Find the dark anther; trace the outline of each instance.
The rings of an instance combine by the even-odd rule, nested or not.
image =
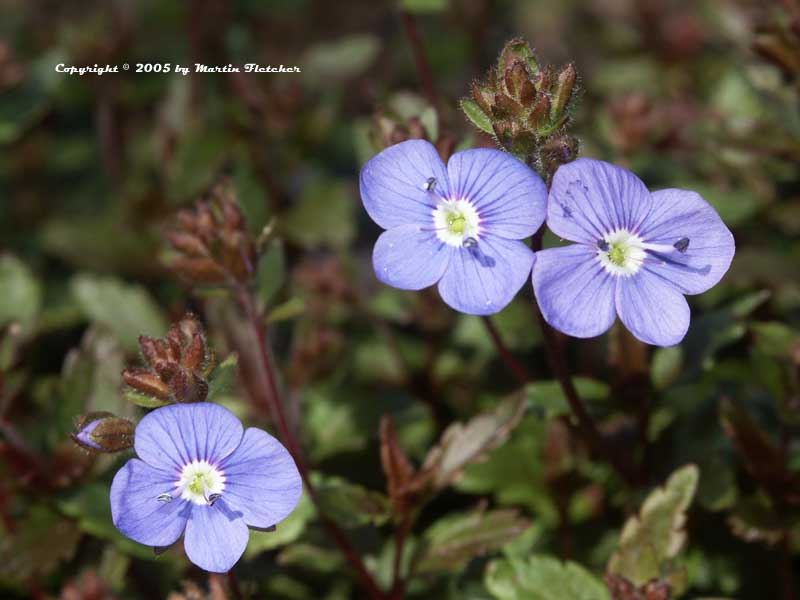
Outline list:
[[[685,253],[689,246],[690,240],[688,237],[683,237],[674,243],[674,248],[680,252]]]
[[[425,191],[431,192],[434,191],[437,181],[434,177],[429,177],[431,178],[428,178],[424,186]]]
[[[467,238],[463,240],[463,246],[466,248],[472,248],[476,247],[478,244],[478,240],[472,237],[467,237]]]
[[[222,494],[218,493],[213,493],[208,496],[207,500],[208,506],[212,506],[221,498]]]
[[[157,498],[158,501],[163,503],[167,503],[172,501],[173,499],[172,495],[169,493],[161,493]]]
[[[600,239],[598,240],[597,241],[597,247],[602,251],[607,252],[609,249],[609,245],[605,240],[601,239]]]

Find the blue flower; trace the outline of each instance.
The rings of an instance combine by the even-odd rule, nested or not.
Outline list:
[[[629,330],[641,341],[660,346],[676,345],[685,337],[690,321],[690,310],[683,294],[699,294],[714,286],[728,270],[735,251],[733,236],[714,209],[695,192],[676,189],[666,189],[651,193],[633,173],[602,161],[580,159],[559,168],[553,179],[548,204],[547,224],[554,233],[577,244],[538,252],[532,276],[535,295],[545,319],[555,328],[569,335],[582,338],[600,335],[611,327],[617,315]]]
[[[183,534],[185,550],[189,560],[203,569],[213,572],[226,572],[240,559],[248,543],[249,527],[268,528],[281,521],[293,511],[302,493],[301,479],[291,455],[276,439],[260,429],[250,428],[245,431],[237,418],[227,409],[212,403],[175,404],[157,409],[144,417],[137,426],[134,446],[139,458],[130,459],[113,479],[110,497],[113,522],[122,533],[140,543],[156,547],[168,547]]]
[[[439,294],[447,304],[461,312],[480,315],[496,313],[508,304],[527,279],[535,256],[521,240],[536,232],[544,220],[546,209],[546,188],[541,179],[523,163],[506,153],[491,149],[475,149],[455,153],[446,167],[433,145],[424,140],[410,140],[387,148],[369,161],[362,169],[360,183],[362,201],[370,217],[386,231],[378,238],[372,255],[376,276],[383,282],[399,289],[418,290],[438,283]]]

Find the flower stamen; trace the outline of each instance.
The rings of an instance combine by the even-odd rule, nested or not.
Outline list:
[[[468,199],[453,200],[443,199],[432,213],[435,230],[439,239],[450,246],[459,247],[469,247],[472,242],[464,243],[471,238],[477,245],[480,219],[476,209]]]
[[[604,269],[613,275],[631,276],[636,273],[645,261],[648,247],[639,236],[624,229],[618,229],[606,234],[604,238],[597,241],[597,257]]]
[[[176,485],[183,499],[202,505],[212,505],[220,496],[225,487],[225,474],[215,466],[205,461],[196,461],[190,463],[183,468],[180,479]]]

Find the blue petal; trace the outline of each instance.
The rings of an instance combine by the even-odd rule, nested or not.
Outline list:
[[[642,268],[635,276],[619,278],[616,294],[616,307],[621,320],[634,336],[646,343],[661,346],[670,346],[678,344],[686,334],[690,321],[690,309],[682,293],[666,280]]]
[[[561,166],[553,178],[548,203],[547,224],[552,231],[562,238],[585,243],[594,244],[606,234],[617,229],[625,229],[636,234],[651,209],[652,203],[651,195],[641,180],[629,171],[605,162],[583,158]]]
[[[95,442],[91,435],[94,430],[104,419],[95,419],[87,424],[79,431],[75,435],[75,436],[79,442],[91,448],[99,450],[103,449],[100,445]]]
[[[389,229],[406,224],[427,224],[432,222],[431,213],[440,197],[447,197],[449,193],[449,185],[445,166],[434,146],[425,140],[410,140],[389,147],[374,157],[363,167],[360,177],[360,189],[362,201],[367,212],[376,223],[385,229]],[[432,192],[425,191],[426,184],[430,178],[436,179]]]
[[[735,244],[733,236],[712,206],[695,192],[677,189],[667,189],[652,193],[654,208],[643,225],[641,234],[645,242],[674,246],[679,240],[689,240],[685,252],[672,251],[665,256],[657,257],[663,259],[661,263],[644,263],[646,268],[670,281],[685,294],[699,294],[714,286],[728,270],[735,252]]]
[[[156,469],[138,459],[131,459],[118,471],[113,480],[110,493],[110,500],[113,524],[126,536],[140,543],[152,546],[168,546],[176,541],[184,530],[192,505],[179,497],[175,498],[170,502],[164,502],[157,500],[161,494],[173,492],[180,475]]]
[[[525,244],[519,241],[490,236],[481,239],[474,248],[460,248],[453,251],[449,265],[438,286],[439,292],[444,301],[453,308],[464,313],[478,315],[487,315],[499,312],[511,301],[527,279],[534,259],[534,254]]]
[[[592,247],[576,244],[569,246],[544,250],[537,253],[532,276],[534,290],[539,307],[546,321],[554,328],[573,337],[586,338],[600,335],[610,328],[616,318],[614,292],[616,284],[615,277],[607,272],[596,258],[596,252]]]
[[[535,172],[523,163],[507,153],[492,149],[473,149],[457,153],[449,159],[448,168],[453,196],[459,199],[470,199],[477,208],[481,221],[481,230],[493,235],[509,239],[521,239],[533,235],[544,221],[546,215],[547,193],[545,184]]]
[[[419,290],[434,284],[441,278],[450,260],[451,248],[439,240],[435,232],[429,229],[424,231],[418,225],[405,225],[388,230],[379,237],[373,250],[373,264],[376,275],[383,283],[397,288],[409,290]]]
[[[294,460],[284,446],[268,433],[259,429],[249,428],[245,432],[242,442],[235,452],[227,458],[221,466],[226,478],[224,498],[231,507],[242,513],[247,525],[262,528],[267,528],[283,520],[294,510],[302,494],[302,481]]]
[[[212,506],[196,505],[187,524],[184,540],[186,555],[192,563],[209,572],[223,573],[229,571],[242,556],[249,540],[249,530],[242,517],[241,512],[236,511],[227,506],[224,499],[220,499]]]
[[[212,463],[217,463],[233,452],[240,442],[243,432],[242,424],[233,413],[219,405],[211,403],[193,403],[166,406],[152,411],[141,420],[136,429],[134,447],[139,457],[152,466],[164,469],[178,469],[195,460],[206,460]]]

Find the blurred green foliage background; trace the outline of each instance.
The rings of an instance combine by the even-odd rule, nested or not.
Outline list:
[[[528,286],[494,321],[510,348],[536,379],[524,389],[527,412],[513,432],[426,506],[407,546],[411,568],[408,598],[607,598],[602,578],[626,518],[676,469],[692,462],[700,468],[697,491],[688,513],[686,551],[657,563],[661,580],[680,571],[687,597],[798,598],[795,576],[800,548],[800,110],[800,9],[795,1],[719,0],[430,0],[319,2],[307,0],[40,2],[0,0],[0,594],[5,598],[225,598],[226,591],[186,561],[179,546],[160,557],[115,532],[108,507],[108,485],[124,456],[89,457],[68,439],[75,416],[97,409],[135,418],[140,413],[121,399],[119,371],[137,361],[137,336],[161,334],[188,309],[201,315],[220,360],[229,354],[223,294],[194,294],[163,267],[163,234],[173,214],[226,175],[233,181],[254,236],[271,222],[272,233],[260,265],[258,289],[296,427],[319,479],[334,486],[332,509],[381,585],[391,585],[393,517],[386,505],[378,435],[381,414],[394,416],[401,445],[417,465],[451,422],[468,421],[520,387],[502,363],[480,319],[449,311],[433,291],[403,292],[378,285],[369,256],[378,230],[360,207],[357,171],[383,144],[419,134],[457,146],[491,145],[460,115],[457,104],[511,36],[527,37],[545,63],[576,63],[584,93],[573,132],[581,139],[581,153],[632,168],[651,187],[684,187],[698,191],[714,205],[736,236],[738,254],[722,284],[692,301],[693,325],[681,346],[667,349],[642,348],[617,328],[599,339],[565,341],[572,371],[599,427],[642,467],[635,482],[622,481],[605,463],[591,460],[567,427],[568,408],[546,365]],[[341,600],[364,597],[320,526],[315,508],[307,501],[274,534],[255,533],[238,571],[242,594],[256,598]],[[301,74],[217,74],[135,73],[137,63],[298,65]],[[252,423],[271,428],[233,381],[214,397]],[[57,74],[57,65],[130,64],[132,70],[100,77]],[[418,33],[433,75],[433,93],[420,86],[408,21]],[[579,562],[587,572],[567,573],[556,559]],[[559,587],[586,577],[580,592]]]

